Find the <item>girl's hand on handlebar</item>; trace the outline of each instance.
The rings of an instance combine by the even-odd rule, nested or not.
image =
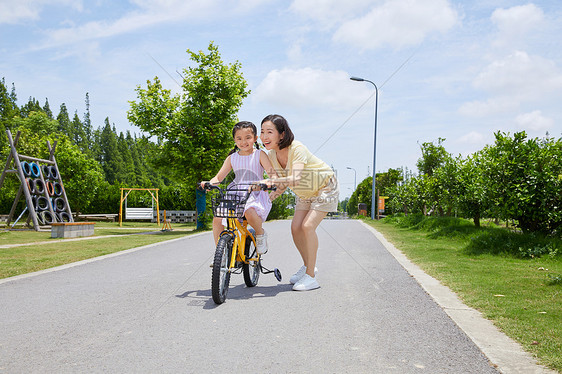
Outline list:
[[[200,190],[208,191],[212,189],[212,188],[217,186],[213,185],[210,181],[202,181],[198,184],[198,188],[202,189]]]

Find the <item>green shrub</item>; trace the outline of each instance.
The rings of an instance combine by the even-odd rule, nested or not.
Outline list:
[[[553,257],[559,256],[561,252],[562,244],[560,240],[537,234],[526,234],[518,232],[509,231],[505,229],[486,229],[478,232],[470,241],[466,249],[469,253],[476,254],[490,253],[491,254],[508,254],[516,257],[525,258],[537,258],[546,255]]]

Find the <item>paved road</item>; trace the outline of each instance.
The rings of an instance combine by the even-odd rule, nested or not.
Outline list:
[[[270,251],[264,258],[264,265],[281,269],[284,279],[280,284],[272,275],[262,275],[256,288],[245,288],[242,275],[233,275],[227,302],[217,307],[213,302],[210,293],[211,234],[207,233],[157,245],[89,263],[14,281],[0,283],[0,373],[152,372],[165,373],[395,373],[495,373],[485,356],[360,222],[349,220],[324,220],[319,228],[320,251],[318,261],[320,289],[308,292],[293,292],[288,282],[290,275],[300,267],[299,257],[290,237],[289,221],[276,221],[265,224],[269,233]]]

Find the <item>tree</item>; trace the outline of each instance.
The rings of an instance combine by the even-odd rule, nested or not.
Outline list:
[[[447,152],[442,144],[446,139],[442,138],[438,138],[438,144],[436,145],[431,142],[426,142],[421,145],[422,157],[417,161],[417,165],[420,175],[418,186],[422,188],[421,194],[425,201],[423,210],[425,215],[427,213],[428,203],[430,207],[429,212],[433,211],[438,208],[439,213],[443,216],[443,208],[446,203],[441,201],[443,191],[440,185],[440,180],[435,177],[434,173],[444,165],[453,166],[450,154]],[[446,176],[440,174],[441,182],[445,182]]]
[[[394,187],[398,185],[403,179],[402,172],[400,169],[395,169],[389,168],[387,172],[379,173],[376,174],[376,188],[379,192],[379,196],[384,196],[388,195],[389,190]]]
[[[109,122],[109,118],[105,118],[105,125],[100,136],[100,145],[101,153],[99,161],[104,172],[106,181],[112,184],[116,183],[120,178],[123,173],[123,160],[119,151],[117,137],[115,133],[112,129]]]
[[[69,138],[63,135],[58,135],[58,139],[53,136],[49,137],[52,145],[56,139],[57,143],[55,156],[56,158],[69,202],[72,211],[79,211],[83,212],[88,210],[90,205],[94,202],[97,193],[103,181],[103,173],[98,163],[93,159],[81,151],[78,146],[72,144]]]
[[[72,125],[69,116],[67,108],[64,102],[60,106],[59,113],[56,118],[59,124],[58,128],[58,132],[65,134],[70,137],[71,135],[71,131]]]
[[[442,144],[447,139],[443,138],[438,138],[438,144],[436,145],[431,142],[427,142],[423,143],[420,147],[422,152],[422,157],[417,162],[417,166],[420,174],[423,175],[433,176],[434,171],[450,158],[450,154],[447,152]]]
[[[129,186],[137,186],[137,183],[135,173],[135,167],[129,146],[122,131],[117,139],[117,144],[118,150],[121,156],[122,162],[122,174],[117,176],[117,179],[125,183]]]
[[[69,134],[67,134],[73,143],[74,144],[80,146],[85,138],[85,133],[83,127],[83,125],[78,115],[78,111],[75,111],[72,122],[71,123],[71,128]]]
[[[23,118],[19,117],[14,118],[13,122],[14,128],[17,128],[19,130],[23,129],[27,129],[31,132],[42,136],[46,136],[57,132],[58,124],[57,120],[50,119],[46,113],[42,111],[33,111],[28,114],[28,116]]]
[[[178,180],[182,180],[190,185],[213,176],[232,147],[231,129],[237,120],[236,114],[242,104],[242,100],[250,93],[246,89],[247,84],[242,75],[240,62],[227,65],[222,61],[217,47],[211,41],[206,55],[202,50],[197,53],[187,50],[189,57],[197,66],[183,69],[183,94],[172,95],[171,91],[163,88],[159,79],[155,77],[153,82],[148,81],[146,90],[140,87],[136,89],[138,100],[130,102],[131,108],[128,113],[129,121],[153,136],[157,136],[160,142],[160,152],[156,160],[157,164],[170,176]]]
[[[363,203],[367,204],[367,211],[371,211],[372,189],[372,177],[367,177],[362,181],[358,184],[356,190],[352,194],[347,205],[348,209],[348,213],[351,215],[358,213],[358,204]]]
[[[485,159],[484,175],[489,186],[489,197],[494,207],[502,218],[515,220],[519,228],[526,232],[542,232],[546,234],[551,234],[562,228],[562,182],[559,177],[562,172],[562,139],[545,138],[541,139],[528,139],[525,132],[514,133],[513,137],[497,131],[495,145],[486,147],[483,152]]]
[[[51,111],[49,103],[47,97],[45,100],[45,103],[42,109],[45,114],[46,114],[49,119],[54,119],[52,111]]]
[[[12,92],[8,93],[4,77],[0,82],[0,155],[7,155],[8,151],[8,140],[4,129],[11,129],[13,125],[13,118],[19,115],[19,108],[17,107],[15,89],[13,85]]]
[[[43,109],[40,105],[40,104],[35,98],[29,97],[28,103],[27,103],[19,109],[22,117],[27,117],[32,112],[41,112],[44,110]]]
[[[79,142],[80,147],[84,152],[91,153],[90,146],[92,139],[93,131],[91,123],[90,108],[89,95],[90,94],[86,93],[85,101],[86,111],[84,115],[84,119],[82,123],[83,132],[83,136],[80,143]]]
[[[457,195],[458,206],[463,216],[471,217],[476,227],[480,227],[480,220],[489,209],[490,205],[490,200],[488,194],[488,184],[485,179],[484,162],[482,152],[478,152],[459,162],[458,183],[456,191]]]

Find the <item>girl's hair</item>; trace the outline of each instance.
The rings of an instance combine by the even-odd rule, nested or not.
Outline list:
[[[232,133],[233,138],[234,138],[237,131],[241,129],[250,128],[255,136],[257,136],[257,129],[255,125],[252,122],[248,121],[242,121],[237,123],[236,123],[233,128]],[[229,156],[230,155],[238,151],[238,148],[235,144],[235,147],[229,152]],[[257,141],[255,143],[256,148],[259,149],[259,145]]]
[[[280,149],[286,148],[291,145],[294,139],[294,135],[292,132],[286,119],[280,115],[272,114],[267,116],[262,120],[261,125],[268,121],[272,122],[275,126],[279,134],[283,134],[282,138],[278,144]]]

